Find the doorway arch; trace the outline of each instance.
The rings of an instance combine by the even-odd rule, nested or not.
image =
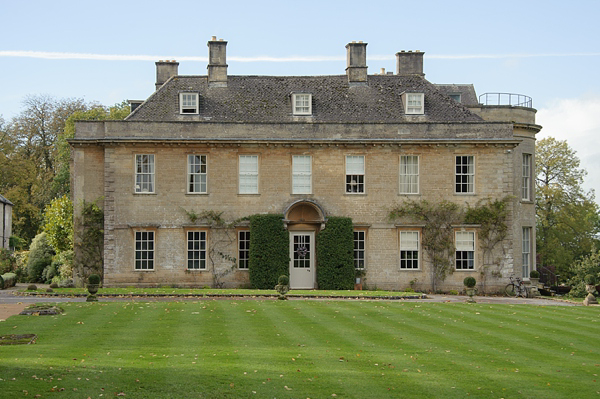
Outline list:
[[[317,232],[324,229],[326,220],[324,210],[319,204],[314,201],[305,199],[296,201],[288,206],[284,212],[284,222],[286,227],[289,232],[289,244],[290,262],[289,266],[290,282],[291,289],[314,289],[316,285],[317,262],[315,240]]]

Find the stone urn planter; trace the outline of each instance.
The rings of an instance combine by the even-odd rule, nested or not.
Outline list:
[[[278,280],[278,284],[275,287],[276,291],[280,294],[279,295],[278,299],[283,300],[287,300],[286,295],[290,288],[289,283],[289,277],[285,275],[281,275]]]
[[[540,275],[538,271],[533,269],[530,273],[530,288],[529,286],[530,293],[530,297],[536,297],[541,296],[538,289],[539,285],[539,279]]]
[[[584,300],[583,304],[586,306],[593,305],[597,305],[598,303],[593,293],[596,291],[596,280],[595,276],[591,275],[586,275],[585,278],[586,290],[588,294]]]
[[[473,299],[473,295],[474,297],[476,291],[475,287],[476,283],[476,279],[473,277],[466,277],[463,281],[465,288],[466,294],[470,297],[465,301],[468,303],[475,303],[477,302]]]
[[[89,293],[86,300],[87,302],[91,302],[98,301],[96,294],[98,292],[100,283],[100,276],[96,275],[97,274],[93,274],[88,277],[88,283],[86,287]]]

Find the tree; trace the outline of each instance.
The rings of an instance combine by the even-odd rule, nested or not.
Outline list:
[[[586,171],[580,168],[580,162],[574,151],[566,142],[549,137],[536,142],[536,207],[537,229],[537,251],[539,258],[538,267],[553,269],[564,280],[573,276],[572,266],[575,262],[590,254],[597,240],[594,236],[600,232],[600,219],[598,213],[598,206],[595,202],[593,190],[586,192],[582,187]]]
[[[55,198],[60,197],[70,192],[70,149],[67,139],[74,136],[74,120],[83,119],[99,120],[108,119],[123,119],[129,112],[128,104],[123,102],[112,107],[106,107],[94,103],[90,104],[81,99],[56,99],[47,95],[27,96],[23,102],[24,109],[8,123],[0,117],[0,192],[14,204],[13,215],[13,233],[29,243],[39,231],[42,223],[44,209]]]
[[[61,197],[53,199],[44,212],[44,224],[43,228],[47,235],[47,240],[57,253],[73,249],[73,203],[66,194]]]
[[[72,113],[65,122],[64,132],[58,135],[56,143],[56,152],[55,157],[56,161],[56,171],[53,182],[53,191],[58,195],[66,194],[70,192],[70,147],[67,140],[73,138],[75,133],[75,122],[79,120],[123,120],[130,112],[130,107],[126,100],[111,107],[106,107],[98,104],[94,105],[87,109],[78,110]]]

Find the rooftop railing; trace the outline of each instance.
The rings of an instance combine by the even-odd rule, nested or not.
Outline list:
[[[528,96],[519,94],[509,93],[484,93],[479,96],[479,103],[485,105],[501,105],[518,106],[523,107],[532,108],[532,98]]]

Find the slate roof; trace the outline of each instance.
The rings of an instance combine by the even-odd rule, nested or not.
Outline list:
[[[329,76],[228,76],[227,87],[208,87],[207,76],[175,76],[170,79],[127,117],[128,121],[198,121],[250,123],[279,123],[302,122],[325,123],[402,123],[415,121],[422,122],[482,122],[481,118],[467,109],[464,104],[457,103],[435,85],[420,76],[386,75],[369,75],[367,85],[349,85],[347,75]],[[403,92],[425,93],[425,116],[405,115],[401,96]],[[312,94],[312,117],[292,116],[291,95],[294,91]],[[200,96],[200,115],[179,114],[179,92],[197,92]]]
[[[0,203],[3,203],[13,206],[15,205],[13,204],[7,199],[1,195],[0,196]]]
[[[473,84],[436,84],[435,86],[441,91],[447,95],[454,94],[461,94],[461,103],[467,106],[479,105],[479,103]]]

